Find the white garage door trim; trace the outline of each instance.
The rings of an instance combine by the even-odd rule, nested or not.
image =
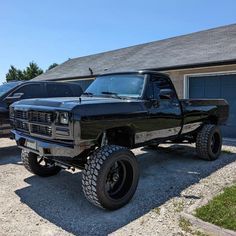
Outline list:
[[[236,76],[236,72],[235,70],[233,71],[221,71],[215,72],[199,73],[186,74],[184,75],[183,88],[184,88],[183,91],[183,98],[185,99],[189,99],[189,78],[192,78],[197,77],[195,78],[202,76],[200,77],[208,76],[225,75],[230,75],[235,74]]]

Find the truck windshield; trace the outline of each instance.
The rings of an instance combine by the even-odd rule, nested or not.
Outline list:
[[[14,88],[22,82],[19,81],[15,81],[17,82],[12,82],[6,83],[2,85],[0,85],[0,97],[9,91]]]
[[[126,74],[128,75],[121,74],[123,75],[114,75],[98,76],[94,82],[88,87],[84,94],[98,96],[109,96],[109,95],[113,96],[113,95],[121,97],[131,97],[136,98],[141,97],[144,86],[144,75],[130,74]]]

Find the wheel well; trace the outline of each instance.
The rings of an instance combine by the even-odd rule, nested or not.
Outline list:
[[[109,129],[103,132],[106,132],[106,136],[108,144],[112,144],[126,147],[130,148],[133,147],[134,143],[134,131],[131,127],[125,126],[121,127],[117,127]],[[103,134],[101,134],[99,138],[99,143],[101,144]]]
[[[217,125],[219,120],[217,116],[209,116],[208,118],[208,122],[206,123]]]

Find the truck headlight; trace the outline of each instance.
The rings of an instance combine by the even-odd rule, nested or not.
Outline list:
[[[61,112],[63,113],[59,113],[59,123],[64,125],[68,125],[69,123],[69,116],[68,112]]]

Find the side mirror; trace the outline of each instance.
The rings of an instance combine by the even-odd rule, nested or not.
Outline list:
[[[25,93],[14,93],[12,97],[16,99],[20,99],[24,94]]]
[[[25,94],[23,93],[15,93],[11,96],[9,96],[5,98],[5,100],[7,103],[9,105],[21,99],[21,97]]]
[[[161,89],[159,95],[161,100],[162,99],[173,99],[175,96],[175,92],[171,89]]]

